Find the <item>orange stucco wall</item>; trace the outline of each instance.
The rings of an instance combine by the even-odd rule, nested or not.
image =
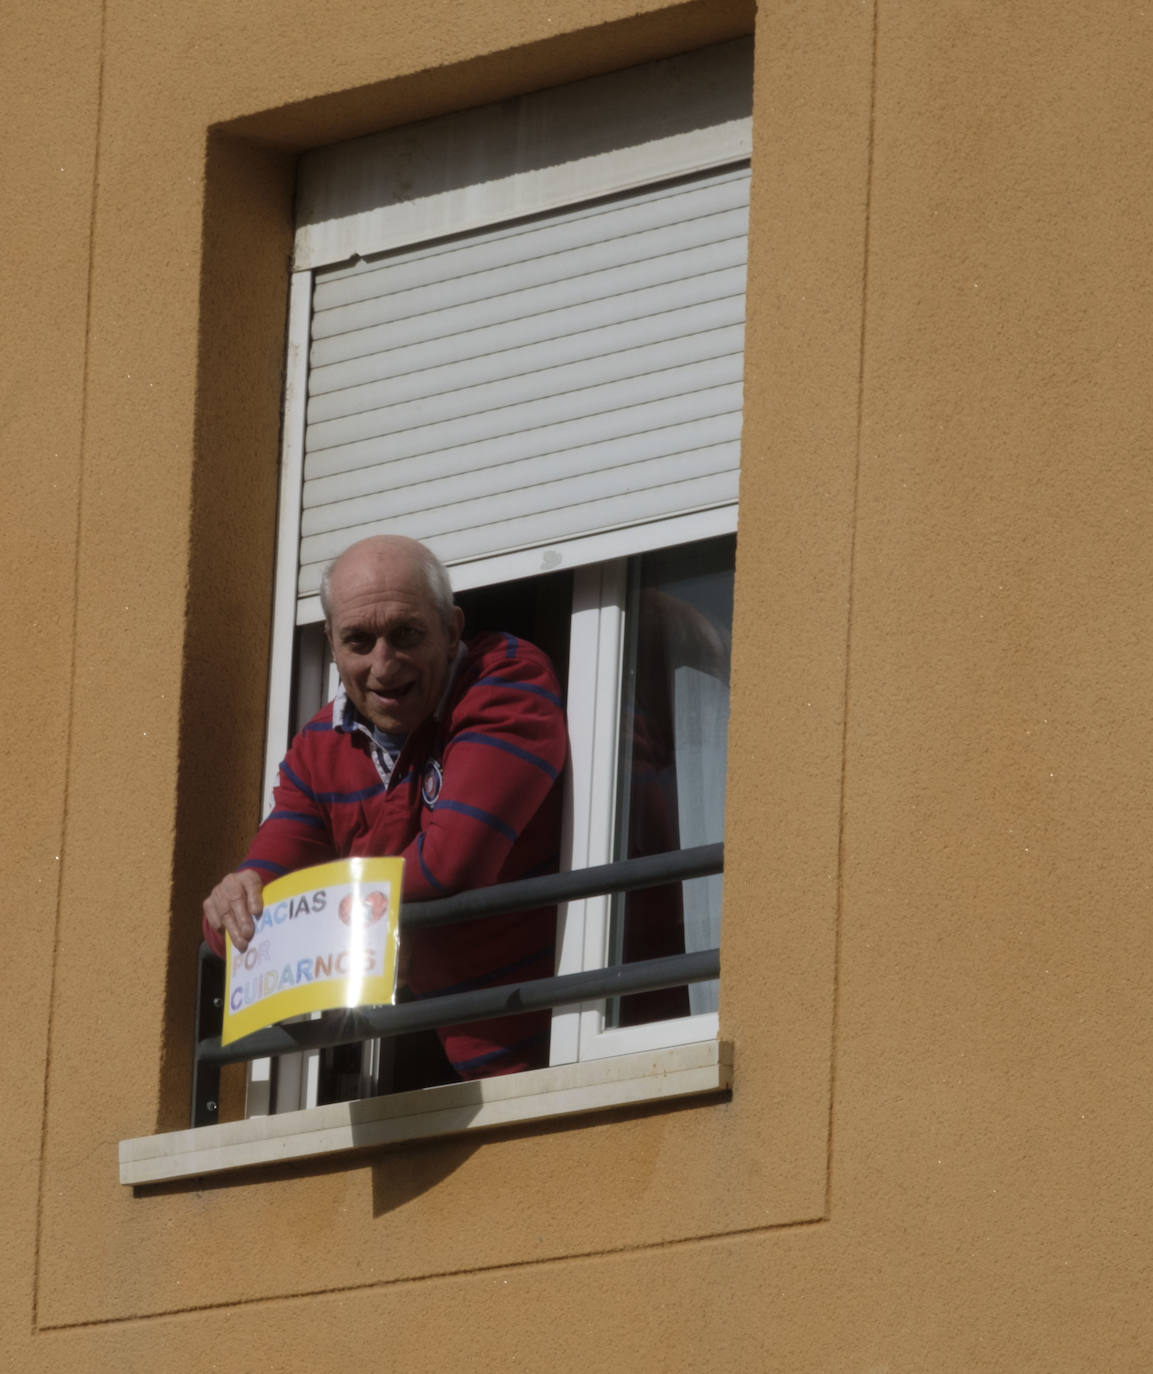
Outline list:
[[[397,4],[63,2],[7,15],[1,62],[4,501],[5,890],[10,906],[2,1084],[5,1110],[0,1349],[17,1370],[341,1368],[375,1357],[414,1370],[1144,1370],[1152,1362],[1147,1148],[1150,711],[1150,249],[1153,19],[1116,0],[1085,10],[1065,3],[770,1],[573,0]],[[698,46],[755,28],[757,48],[746,416],[738,561],[722,1025],[737,1054],[733,1100],[516,1130],[136,1195],[116,1182],[116,1141],[183,1124],[197,904],[206,880],[232,861],[258,801],[293,155],[303,148]]]

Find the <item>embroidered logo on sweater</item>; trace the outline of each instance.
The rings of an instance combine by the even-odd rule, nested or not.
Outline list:
[[[434,809],[440,795],[443,783],[443,772],[439,761],[434,760],[426,766],[422,775],[421,784],[421,795],[423,803],[430,809]]]

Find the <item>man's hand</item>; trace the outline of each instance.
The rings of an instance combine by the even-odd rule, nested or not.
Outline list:
[[[242,953],[246,950],[254,932],[254,922],[263,910],[261,877],[251,869],[243,869],[225,877],[213,890],[203,904],[204,917],[209,926],[220,934],[227,934],[238,952]]]

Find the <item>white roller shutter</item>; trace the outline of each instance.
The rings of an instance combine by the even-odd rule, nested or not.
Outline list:
[[[735,502],[739,446],[748,193],[748,165],[739,165],[315,274],[304,469],[299,595],[314,595],[323,566],[354,540],[379,531],[407,534],[427,542],[447,564],[458,564]]]

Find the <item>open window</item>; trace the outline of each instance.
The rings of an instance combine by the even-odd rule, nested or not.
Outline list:
[[[572,768],[565,860],[573,869],[721,839],[741,404],[752,44],[741,41],[314,152],[302,161],[291,307],[280,534],[267,756],[268,795],[288,739],[333,690],[317,592],[322,568],[350,542],[376,532],[419,537],[447,563],[471,628],[507,628],[545,647],[567,684]],[[720,876],[637,894],[570,902],[560,911],[558,973],[716,945],[720,931]],[[561,1065],[716,1038],[716,986],[704,984],[556,1012],[550,1062]],[[375,1092],[389,1080],[392,1044],[288,1057],[276,1068],[259,1062],[250,1075],[250,1113]]]

